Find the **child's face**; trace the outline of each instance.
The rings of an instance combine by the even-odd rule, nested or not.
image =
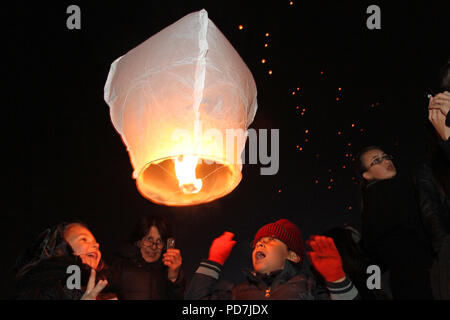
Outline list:
[[[380,180],[391,179],[397,174],[395,166],[391,160],[385,159],[388,156],[383,151],[378,149],[374,149],[367,152],[362,156],[362,160],[367,171],[363,173],[363,177],[368,181],[375,180]]]
[[[64,235],[65,239],[69,243],[73,250],[75,255],[80,256],[82,262],[90,266],[91,268],[96,269],[100,261],[101,257],[101,253],[99,249],[99,245],[95,238],[89,230],[83,226],[78,224],[72,224],[67,227]]]
[[[264,274],[268,274],[275,271],[284,269],[285,261],[289,255],[289,251],[287,246],[281,241],[275,238],[269,237],[262,237],[256,244],[253,250],[252,255],[253,267],[256,272]]]

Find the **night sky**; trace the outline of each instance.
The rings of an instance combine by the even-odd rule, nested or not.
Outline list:
[[[234,232],[237,243],[225,266],[223,278],[236,282],[243,280],[240,269],[251,265],[249,245],[258,227],[281,218],[287,218],[298,224],[305,238],[347,223],[360,229],[359,191],[351,161],[363,146],[374,144],[393,154],[399,171],[408,171],[424,156],[427,150],[425,131],[427,101],[425,94],[428,88],[435,88],[438,70],[450,55],[450,5],[448,1],[331,2],[278,0],[273,2],[204,1],[155,1],[103,3],[83,1],[60,1],[53,3],[17,4],[6,12],[2,51],[7,53],[4,78],[8,83],[5,89],[3,130],[4,186],[6,202],[1,217],[4,238],[0,283],[2,298],[12,297],[13,283],[12,266],[16,257],[42,230],[59,222],[77,219],[86,222],[99,242],[104,258],[110,257],[128,234],[138,216],[152,211],[166,216],[172,224],[182,256],[186,274],[190,280],[201,259],[206,258],[211,241],[226,230]],[[112,62],[156,33],[186,15],[202,8],[235,48],[252,72],[258,91],[258,110],[251,129],[280,129],[280,171],[274,176],[260,176],[261,164],[243,165],[243,180],[232,193],[211,203],[190,207],[167,207],[154,204],[140,195],[131,176],[132,168],[126,148],[110,121],[109,108],[103,99],[103,89]],[[375,3],[381,7],[381,30],[370,30],[366,27],[367,7]],[[66,7],[76,3],[81,9],[81,30],[68,30]]]

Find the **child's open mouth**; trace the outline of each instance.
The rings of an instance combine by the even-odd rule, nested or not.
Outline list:
[[[94,252],[90,252],[92,253],[88,253],[87,256],[96,260],[97,260],[98,256],[98,254]]]
[[[263,252],[259,251],[255,253],[255,260],[258,261],[263,259],[264,257],[265,259],[265,254]]]

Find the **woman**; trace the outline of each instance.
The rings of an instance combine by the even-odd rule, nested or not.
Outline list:
[[[107,281],[103,279],[95,285],[96,272],[104,270],[105,266],[101,260],[101,253],[96,239],[86,226],[82,222],[61,223],[52,229],[48,229],[41,233],[33,245],[20,255],[16,262],[16,273],[18,293],[16,299],[27,299],[88,300],[95,300],[99,294],[107,285]],[[79,266],[82,287],[71,289],[67,284],[69,275],[68,270],[69,266]]]
[[[432,270],[432,286],[435,299],[450,299],[450,143],[449,139],[450,133],[450,61],[444,67],[441,74],[441,82],[442,92],[429,100],[429,130],[432,149],[430,159],[421,165],[416,174],[416,184],[419,201],[421,215],[426,231],[432,242],[433,248],[434,260]]]
[[[129,237],[128,243],[123,246],[112,264],[112,285],[120,300],[160,300],[183,299],[185,286],[185,281],[184,274],[181,267],[182,263],[182,258],[179,250],[174,248],[166,248],[166,242],[171,235],[167,221],[157,215],[149,215],[143,217],[138,221]]]
[[[390,283],[393,299],[432,299],[429,275],[429,269],[431,265],[431,251],[423,230],[420,220],[412,183],[405,175],[399,175],[393,161],[393,157],[385,153],[381,148],[372,146],[362,149],[358,157],[357,166],[362,188],[362,247],[371,258],[373,262],[380,267],[382,272],[390,270]]]

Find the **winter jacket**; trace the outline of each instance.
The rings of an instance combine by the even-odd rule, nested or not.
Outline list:
[[[392,293],[395,299],[432,299],[429,275],[429,270],[432,262],[431,247],[425,235],[420,219],[412,181],[398,173],[394,178],[375,182],[368,185],[363,193],[363,200],[364,206],[362,214],[362,247],[371,258],[373,263],[379,266],[383,272],[390,270],[390,281]]]
[[[434,258],[432,270],[432,286],[435,299],[450,299],[450,196],[450,186],[443,181],[442,177],[444,177],[442,170],[447,170],[447,177],[450,176],[450,141],[440,140],[438,147],[432,154],[430,159],[419,166],[415,176],[415,181],[419,202],[421,216],[426,232],[432,243]],[[447,117],[447,126],[449,126],[450,114]]]
[[[181,270],[177,279],[174,283],[168,280],[167,267],[162,263],[161,258],[157,261],[152,263],[148,263],[143,259],[139,250],[134,244],[127,244],[121,248],[112,262],[110,267],[111,271],[112,290],[116,292],[119,300],[172,300],[183,299],[185,286],[185,278],[183,270]]]
[[[342,283],[327,283],[328,290],[316,280],[312,273],[290,261],[286,259],[285,268],[281,271],[272,273],[267,276],[261,275],[249,270],[242,270],[246,276],[246,281],[237,285],[233,285],[226,282],[219,282],[219,276],[222,269],[221,265],[209,260],[203,260],[195,274],[185,295],[185,299],[190,300],[206,299],[217,300],[261,300],[265,299],[282,300],[320,300],[339,299],[352,299],[359,298],[358,293],[356,289],[347,277]]]
[[[431,160],[420,165],[415,176],[415,181],[419,202],[421,217],[426,231],[432,242],[434,254],[438,254],[445,238],[450,236],[450,196],[450,190],[449,186],[441,185],[437,183],[432,167]],[[450,141],[442,141],[440,143],[441,152],[440,156],[445,157],[448,164],[447,170],[450,170]]]
[[[81,285],[85,286],[89,277],[90,269],[87,265],[83,264],[79,258],[74,256],[63,256],[61,257],[54,257],[40,261],[39,263],[32,267],[23,275],[17,279],[16,294],[16,299],[23,300],[79,300],[84,293],[84,289],[69,289],[67,285],[67,280],[70,275],[66,272],[70,265],[77,265],[81,271]]]

